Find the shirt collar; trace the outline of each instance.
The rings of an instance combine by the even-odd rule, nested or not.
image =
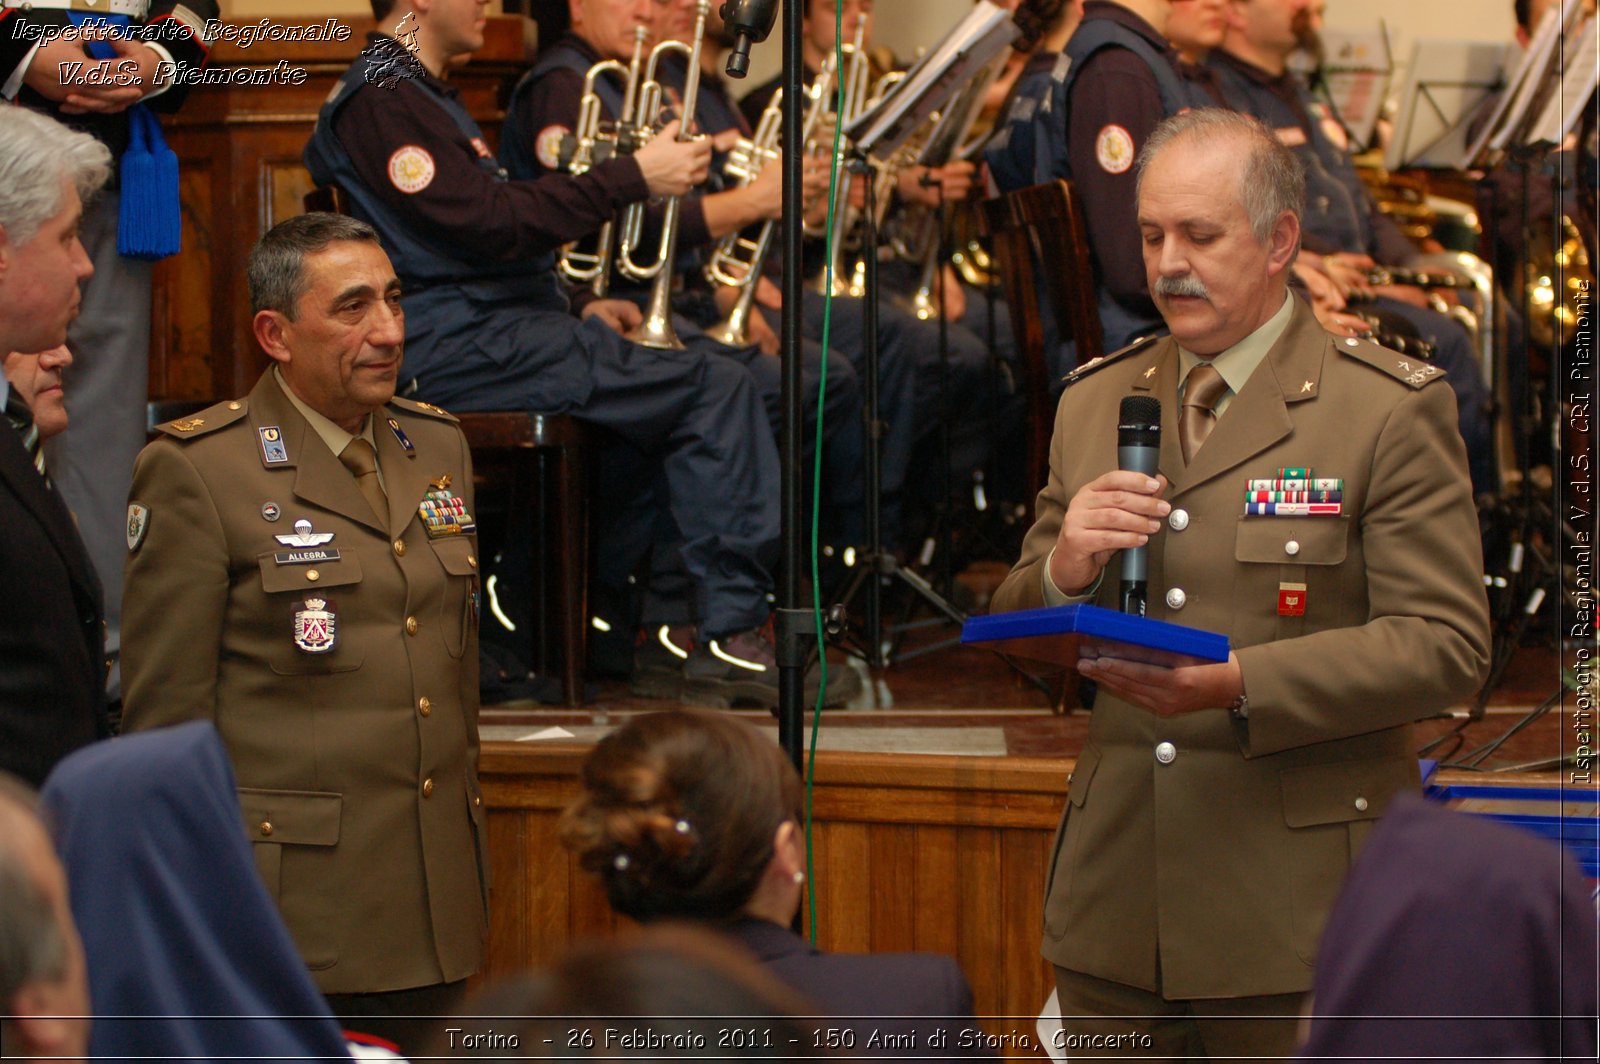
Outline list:
[[[282,377],[279,367],[273,366],[273,372],[275,381],[291,404],[337,458],[356,436],[345,430],[317,411],[305,404],[293,391]],[[376,449],[372,419],[370,415],[365,418],[359,437],[373,445],[375,455]]]
[[[1286,291],[1283,304],[1277,312],[1256,330],[1231,347],[1209,360],[1222,376],[1228,386],[1230,394],[1238,394],[1288,326],[1293,310],[1293,296]],[[1180,375],[1180,396],[1190,373],[1203,359],[1179,345]]]

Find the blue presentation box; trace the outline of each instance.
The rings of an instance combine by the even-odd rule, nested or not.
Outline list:
[[[963,627],[962,643],[989,647],[1010,657],[1075,668],[1082,646],[1092,648],[1097,655],[1132,659],[1170,667],[1227,661],[1230,643],[1225,635],[1084,604],[1075,604],[968,618]]]

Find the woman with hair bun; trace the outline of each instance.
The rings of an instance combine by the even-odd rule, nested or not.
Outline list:
[[[972,1015],[972,991],[954,958],[935,954],[825,954],[789,930],[801,902],[804,880],[801,780],[780,747],[749,725],[727,715],[694,711],[669,711],[638,716],[599,743],[581,772],[583,792],[561,819],[561,837],[587,870],[599,876],[614,910],[642,922],[683,918],[714,926],[751,950],[777,977],[821,1006],[854,1043],[835,1047],[849,1055],[906,1054],[908,1044],[921,1054],[930,1048],[956,1056],[981,1055],[971,1047],[983,1041]],[[887,1046],[879,1050],[868,1044],[874,1032]],[[910,1044],[889,1036],[912,1035]]]

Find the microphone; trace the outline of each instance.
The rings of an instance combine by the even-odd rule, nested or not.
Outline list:
[[[778,12],[779,0],[724,0],[718,12],[725,23],[725,32],[734,38],[733,48],[727,60],[726,72],[729,77],[743,79],[748,71],[750,50],[753,44],[764,41],[773,27]]]
[[[1118,430],[1118,469],[1142,473],[1153,478],[1157,474],[1160,444],[1160,401],[1154,397],[1136,395],[1124,397],[1120,404]],[[1146,613],[1147,589],[1147,547],[1143,546],[1124,550],[1121,555],[1120,607],[1122,612],[1142,616]]]

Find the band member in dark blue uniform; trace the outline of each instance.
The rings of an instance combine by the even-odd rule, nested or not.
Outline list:
[[[617,329],[639,319],[632,305],[596,299],[575,319],[553,269],[555,248],[588,233],[622,206],[653,194],[680,194],[705,174],[706,151],[666,135],[630,159],[612,160],[578,179],[508,181],[476,124],[442,76],[450,62],[482,46],[483,20],[481,5],[418,5],[412,0],[373,0],[378,23],[405,35],[405,42],[377,34],[322,109],[305,158],[316,181],[344,187],[357,215],[376,226],[408,293],[405,377],[416,380],[418,396],[461,410],[522,409],[572,414],[609,430],[611,445],[659,457],[704,640],[685,663],[685,698],[723,705],[736,693],[776,704],[776,669],[769,640],[762,636],[777,535],[777,457],[759,399],[743,366],[697,353],[649,350],[622,340]],[[630,572],[637,559],[601,558],[597,564]]]

